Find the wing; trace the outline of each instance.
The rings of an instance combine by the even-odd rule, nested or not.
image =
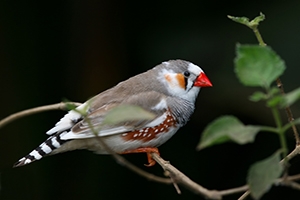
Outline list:
[[[92,110],[85,118],[75,124],[71,127],[70,131],[66,131],[61,135],[61,139],[65,140],[72,139],[79,139],[95,137],[95,133],[91,131],[91,125],[100,137],[123,133],[147,127],[155,126],[163,122],[166,117],[167,105],[166,96],[161,94],[157,92],[148,92],[140,93],[137,95],[133,95],[126,99],[126,98],[120,102],[116,102],[112,101],[97,108],[93,107],[93,105],[100,105],[96,102],[90,102],[91,106],[90,110]],[[139,106],[155,115],[155,118],[152,120],[142,120],[126,121],[118,124],[110,125],[103,125],[102,123],[107,113],[112,109],[120,105],[134,105]],[[63,123],[59,123],[61,128]],[[98,101],[95,98],[94,101]],[[63,119],[60,121],[64,121]]]

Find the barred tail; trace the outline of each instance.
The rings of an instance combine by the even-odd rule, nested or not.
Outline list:
[[[66,142],[69,140],[61,140],[60,135],[61,134],[57,134],[50,137],[44,142],[35,149],[30,153],[24,157],[14,164],[13,167],[19,167],[25,165],[26,165],[40,159],[49,154],[56,149],[57,149]]]

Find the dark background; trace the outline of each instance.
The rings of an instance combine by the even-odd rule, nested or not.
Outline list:
[[[270,155],[279,148],[278,138],[271,133],[262,133],[257,136],[255,143],[242,146],[232,143],[216,146],[197,152],[195,149],[205,126],[215,118],[227,114],[237,115],[245,124],[255,124],[274,125],[270,110],[266,109],[263,102],[256,104],[248,101],[248,96],[257,89],[243,87],[236,78],[233,69],[236,43],[244,43],[256,44],[257,42],[251,30],[228,19],[227,15],[254,17],[261,11],[266,15],[266,20],[260,25],[260,30],[266,42],[286,61],[287,70],[282,78],[286,92],[299,86],[300,1],[181,1],[77,1],[6,1],[0,0],[0,100],[1,106],[0,119],[18,111],[38,106],[57,103],[64,99],[81,102],[121,81],[155,66],[163,61],[178,58],[188,60],[202,67],[215,87],[202,90],[197,101],[197,108],[190,122],[169,141],[160,148],[163,157],[195,181],[208,188],[221,190],[244,185],[248,168],[253,163]],[[173,186],[150,182],[119,165],[109,156],[96,155],[87,151],[75,151],[45,158],[28,166],[12,169],[12,164],[36,147],[48,137],[44,134],[63,116],[64,111],[51,111],[18,120],[0,130],[0,199],[10,200],[15,199],[29,200],[68,199],[200,199],[198,196],[181,187],[183,195],[178,195]],[[300,192],[284,187],[275,187],[262,199],[299,199]],[[145,155],[129,155],[124,156],[138,166],[152,173],[163,176],[163,172],[159,165],[149,168],[142,166],[146,161]],[[300,159],[295,157],[290,168],[291,174],[299,173]],[[290,151],[294,148],[293,136],[289,131],[288,138]],[[299,106],[292,106],[295,117],[300,117]],[[237,199],[241,194],[225,197],[225,199]],[[281,116],[286,120],[284,111]]]

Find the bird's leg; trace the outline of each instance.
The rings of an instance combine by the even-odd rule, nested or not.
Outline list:
[[[147,153],[147,157],[148,161],[149,164],[145,164],[145,166],[150,167],[155,165],[156,161],[152,158],[151,153],[158,153],[156,154],[160,155],[158,148],[152,147],[140,147],[142,148],[138,148],[133,150],[128,150],[124,152],[122,152],[122,154],[139,153]]]

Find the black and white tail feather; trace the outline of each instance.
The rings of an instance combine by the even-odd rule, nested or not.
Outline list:
[[[52,153],[55,149],[57,149],[69,140],[61,140],[60,135],[61,134],[56,134],[58,135],[51,136],[44,142],[35,149],[15,163],[13,167],[17,167],[25,165],[40,159],[45,156]]]
[[[77,110],[82,109],[86,107],[86,103],[85,103],[76,108],[76,110],[72,110],[67,113],[53,128],[49,130],[46,134],[51,135],[46,141],[41,144],[27,155],[22,158],[13,165],[13,167],[19,167],[25,165],[26,165],[42,158],[47,155],[51,155],[56,153],[55,150],[59,149],[62,145],[71,140],[67,139],[63,139],[60,137],[69,132],[74,125],[75,124],[80,120],[84,118],[80,114]]]

